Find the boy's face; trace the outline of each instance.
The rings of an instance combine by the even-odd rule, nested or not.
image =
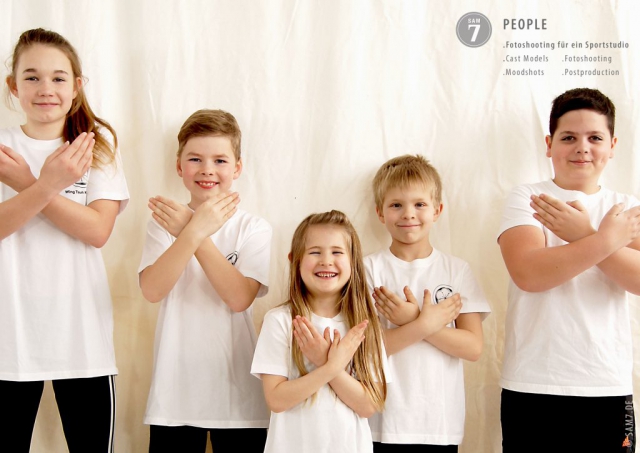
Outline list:
[[[429,232],[432,226],[442,211],[442,204],[435,204],[432,198],[432,188],[416,184],[405,187],[395,187],[387,191],[381,208],[375,208],[379,218],[391,235],[394,243],[398,243],[404,245],[429,246]]]
[[[185,186],[191,194],[191,201],[189,205],[193,210],[205,201],[220,193],[229,192],[232,182],[240,176],[242,169],[242,161],[236,161],[230,139],[224,136],[202,136],[189,139],[185,145],[182,154],[177,162],[177,173],[183,180]]]
[[[579,190],[589,194],[599,191],[598,180],[609,159],[613,157],[613,152],[617,139],[611,136],[608,128],[606,116],[591,110],[582,109],[568,112],[559,118],[557,128],[553,136],[546,136],[547,151],[546,155],[551,158],[555,175],[554,181],[559,187],[569,190]]]

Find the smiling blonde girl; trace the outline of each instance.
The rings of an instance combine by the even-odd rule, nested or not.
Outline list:
[[[265,397],[272,414],[265,452],[297,452],[301,451],[358,453],[372,451],[371,433],[366,418],[382,409],[386,395],[386,362],[380,325],[367,289],[359,239],[347,217],[339,210],[308,216],[298,227],[293,236],[290,257],[289,301],[266,314],[254,358],[251,372],[262,379]]]

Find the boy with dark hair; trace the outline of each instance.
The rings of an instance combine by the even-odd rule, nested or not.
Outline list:
[[[630,452],[635,450],[635,429],[632,393],[632,342],[626,291],[640,295],[640,203],[634,196],[617,193],[599,186],[599,178],[614,150],[617,140],[614,136],[615,110],[612,102],[598,90],[582,88],[567,91],[554,100],[550,118],[550,135],[546,136],[547,155],[552,161],[554,176],[553,180],[516,187],[508,197],[497,240],[511,278],[506,324],[501,413],[504,452],[536,452],[564,449],[599,452]]]

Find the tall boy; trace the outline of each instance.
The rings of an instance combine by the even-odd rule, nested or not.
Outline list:
[[[255,298],[267,293],[270,253],[271,229],[266,221],[237,208],[238,194],[230,191],[232,182],[240,176],[242,168],[240,149],[241,133],[235,118],[229,113],[219,110],[199,110],[189,117],[178,134],[177,171],[191,195],[190,204],[184,206],[163,197],[152,198],[149,203],[153,218],[148,225],[147,237],[139,270],[140,284],[144,297],[153,302],[162,301],[156,332],[154,371],[145,420],[150,426],[150,452],[205,452],[208,432],[215,452],[229,451],[263,452],[269,416],[260,385],[249,373],[256,340],[250,307]]]
[[[373,182],[376,212],[391,236],[391,246],[365,258],[368,279],[385,329],[385,344],[393,369],[393,383],[389,385],[384,411],[370,419],[375,452],[420,452],[441,451],[456,452],[463,437],[465,416],[462,359],[477,360],[481,354],[483,339],[481,322],[490,309],[466,262],[434,249],[429,240],[429,232],[443,210],[441,198],[442,186],[438,173],[423,157],[406,155],[389,160],[378,171]],[[424,295],[424,300],[418,303],[414,295]],[[454,324],[445,327],[460,312]],[[399,297],[403,292],[407,300]]]
[[[635,197],[614,192],[599,186],[599,178],[614,150],[617,140],[614,136],[615,108],[611,101],[597,89],[572,89],[554,99],[551,111],[546,155],[551,159],[554,171],[553,180],[516,187],[508,197],[499,232],[498,240],[510,277],[503,371],[501,414],[504,452],[557,451],[634,452],[635,436],[632,393],[632,343],[626,292],[640,294],[640,213],[639,202]]]

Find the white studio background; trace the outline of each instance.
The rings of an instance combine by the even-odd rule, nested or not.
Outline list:
[[[597,87],[611,97],[618,109],[616,134],[619,138],[616,155],[607,167],[603,184],[619,191],[640,195],[640,162],[637,151],[640,127],[639,93],[640,37],[634,25],[640,11],[632,1],[495,1],[255,0],[162,1],[0,0],[0,60],[9,57],[21,31],[41,26],[61,33],[78,49],[88,81],[86,88],[93,109],[117,129],[132,198],[103,251],[113,295],[118,379],[116,452],[144,452],[148,445],[148,427],[142,424],[152,370],[154,329],[158,306],[145,302],[137,286],[137,270],[148,218],[147,199],[159,193],[186,202],[189,197],[175,171],[176,134],[186,117],[199,108],[221,108],[235,114],[243,132],[244,172],[234,187],[241,193],[242,208],[266,218],[274,228],[270,293],[255,304],[257,326],[268,308],[282,302],[286,284],[286,257],[293,230],[307,214],[336,208],[348,213],[359,232],[366,254],[388,245],[390,239],[375,216],[370,183],[377,168],[388,158],[407,153],[423,153],[438,167],[445,185],[445,210],[431,234],[435,246],[468,261],[491,303],[493,314],[484,322],[485,348],[480,362],[466,364],[467,424],[462,452],[500,452],[499,388],[508,277],[495,238],[506,192],[516,185],[552,177],[544,145],[551,100],[566,89],[582,86]],[[51,389],[47,385],[34,434],[32,452],[65,451],[65,444]],[[490,42],[479,48],[464,47],[455,35],[456,23],[466,12],[483,12],[494,26]],[[558,42],[626,41],[629,49],[574,50],[557,48]],[[504,30],[503,19],[546,19],[546,30]],[[565,76],[564,68],[579,69],[605,68],[619,70],[618,76]],[[550,42],[556,49],[530,50],[505,48],[506,41]],[[612,63],[563,63],[564,55],[612,56]],[[530,64],[506,62],[507,55],[548,55],[549,62]],[[1,107],[0,126],[5,127],[23,122],[21,113]],[[508,69],[543,69],[541,76],[507,76]],[[631,298],[634,337],[640,332],[637,297]],[[640,364],[640,345],[636,340],[635,361]],[[638,370],[633,377],[638,391]]]

